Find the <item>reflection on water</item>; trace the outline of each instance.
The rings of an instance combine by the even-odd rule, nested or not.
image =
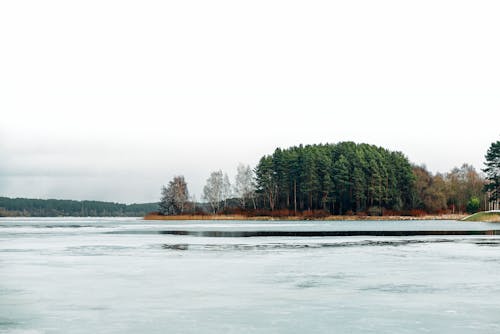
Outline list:
[[[357,236],[415,236],[470,235],[500,235],[500,230],[415,230],[388,231],[380,230],[361,230],[339,231],[335,230],[331,231],[200,231],[169,230],[165,231],[158,231],[159,234],[182,235],[187,235],[203,237],[230,238],[266,237],[334,237]],[[115,232],[107,232],[113,234],[142,234],[142,231],[117,231]]]
[[[308,243],[295,243],[291,242],[283,243],[270,243],[248,244],[228,243],[230,244],[201,244],[197,243],[189,244],[163,244],[161,248],[171,250],[205,250],[209,251],[242,250],[240,251],[259,250],[288,249],[315,248],[349,247],[378,246],[392,246],[394,247],[415,244],[444,243],[471,243],[482,246],[500,246],[500,239],[496,240],[472,239],[460,239],[432,239],[420,240],[416,239],[396,240],[365,240],[345,242],[340,241],[331,243],[318,242]]]
[[[449,222],[278,222],[148,222],[132,219],[50,219],[0,219],[0,333],[361,333],[496,333],[500,332],[500,284],[499,235],[484,235],[485,231],[496,230],[498,225]],[[370,235],[365,231],[448,231],[441,235],[397,235]],[[359,234],[332,234],[338,232],[363,231]],[[477,231],[484,234],[472,235],[463,232]],[[455,235],[449,231],[461,231],[463,235]]]

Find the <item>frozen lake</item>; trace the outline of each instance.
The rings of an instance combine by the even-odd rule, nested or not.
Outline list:
[[[132,219],[59,218],[1,218],[0,223],[0,333],[307,333],[500,333],[500,235],[466,235],[465,231],[500,231],[500,224],[462,223],[451,221],[352,222],[239,222],[203,221],[179,222],[149,222]],[[404,231],[453,231],[457,235],[405,235]],[[376,235],[381,231],[396,231],[398,235]],[[328,235],[341,231],[344,235]]]

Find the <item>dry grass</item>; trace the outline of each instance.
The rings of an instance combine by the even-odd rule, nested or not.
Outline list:
[[[345,216],[329,216],[320,218],[316,218],[300,216],[287,216],[281,217],[259,216],[229,215],[178,215],[166,216],[155,214],[149,214],[144,217],[145,220],[229,220],[227,221],[235,220],[258,221],[298,221],[303,220],[326,221],[351,221],[360,220],[375,221],[398,220],[402,220],[406,221],[413,220],[458,220],[463,219],[465,215],[452,214],[446,215],[434,215],[412,216],[357,216],[353,215]]]
[[[144,217],[145,220],[251,220],[247,217],[242,215],[174,215],[166,216],[155,214],[149,214]]]
[[[468,221],[487,222],[493,222],[500,223],[500,213],[496,212],[480,212],[465,218],[464,221]]]

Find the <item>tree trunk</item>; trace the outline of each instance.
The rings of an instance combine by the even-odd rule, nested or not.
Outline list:
[[[294,180],[294,214],[297,215],[297,203],[296,188],[296,180]]]

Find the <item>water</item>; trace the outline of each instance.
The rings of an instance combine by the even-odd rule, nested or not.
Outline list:
[[[133,219],[58,218],[54,219],[0,219],[0,333],[306,333],[500,333],[500,237],[495,235],[383,236],[314,236],[229,237],[216,233],[203,234],[199,232],[298,231],[439,231],[491,230],[500,229],[500,225],[443,221],[405,222],[149,222]],[[158,233],[184,230],[184,234]]]

